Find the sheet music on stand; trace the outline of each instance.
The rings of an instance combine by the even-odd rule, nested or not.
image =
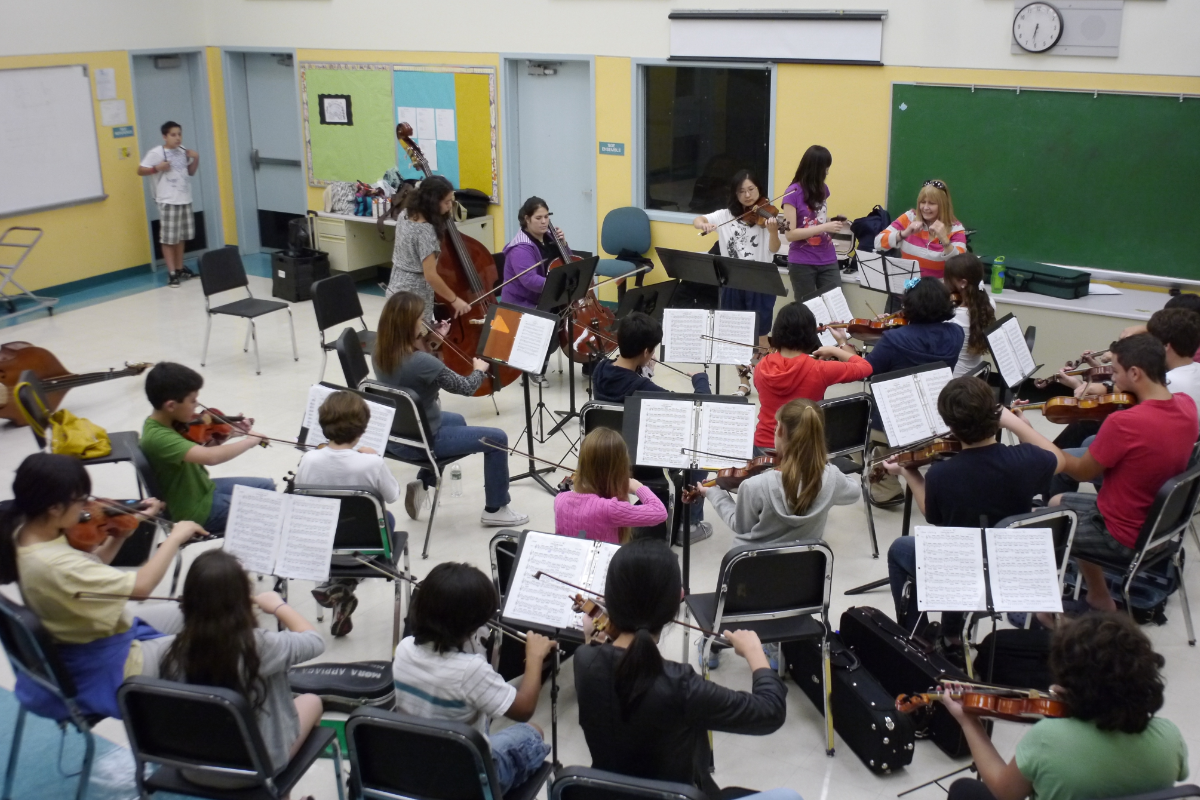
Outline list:
[[[501,615],[502,621],[523,630],[527,628],[551,634],[563,630],[582,631],[582,615],[573,610],[573,596],[579,591],[547,576],[552,575],[603,596],[608,565],[620,545],[529,530],[521,533],[516,558]],[[546,573],[540,578],[535,578],[538,572]]]
[[[730,364],[747,365],[752,362],[753,346],[757,344],[755,312],[746,311],[730,311],[668,308],[663,311],[663,338],[660,361],[699,364]],[[722,338],[730,341],[715,341]]]
[[[502,302],[489,307],[480,338],[477,353],[480,358],[532,374],[541,374],[544,370],[551,342],[557,330],[558,318],[554,314],[506,304]]]
[[[1017,318],[1011,313],[997,321],[987,329],[986,339],[994,361],[1005,383],[1010,389],[1014,389],[1037,371],[1038,367],[1035,363]]]
[[[876,407],[879,411],[890,446],[901,447],[948,434],[950,430],[936,409],[941,390],[952,378],[952,371],[942,361],[931,364],[896,371],[872,377],[869,382]]]
[[[370,447],[381,459],[387,446],[395,414],[395,407],[381,402],[354,390],[366,402],[369,413],[368,426],[360,441],[360,446]],[[310,445],[318,445],[328,442],[319,423],[319,409],[323,402],[332,394],[339,391],[354,391],[323,382],[310,386],[299,442]]]
[[[1062,602],[1052,532],[1050,528],[979,528],[916,526],[914,530],[916,550],[916,574],[918,609],[924,611],[1062,612]],[[991,609],[986,600],[990,587]]]
[[[239,560],[248,571],[301,580],[325,581],[328,577],[341,503],[340,499],[287,494],[239,485],[234,487],[225,535],[222,546]]]
[[[920,263],[914,260],[892,257],[881,253],[858,250],[857,255],[859,266],[859,283],[865,288],[902,297],[905,291],[904,286],[909,279],[920,276]]]
[[[639,393],[626,399],[623,434],[637,465],[684,469],[695,467],[702,469],[717,469],[742,466],[753,457],[753,440],[757,419],[757,406],[747,403],[745,397],[663,393]]]
[[[802,301],[805,306],[813,313],[818,327],[832,323],[847,322],[855,318],[839,285],[823,294],[816,294]],[[835,346],[837,342],[835,338],[828,330],[818,332],[818,338],[822,345],[829,346]]]

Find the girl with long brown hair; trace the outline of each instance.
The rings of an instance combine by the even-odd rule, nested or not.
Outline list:
[[[953,373],[955,377],[963,376],[979,366],[988,350],[986,335],[987,328],[996,321],[995,302],[990,294],[981,287],[984,277],[984,266],[978,257],[970,253],[961,253],[946,260],[943,280],[950,292],[955,308],[954,321],[964,329],[965,337],[961,351]]]
[[[436,357],[418,347],[416,343],[426,329],[424,318],[425,306],[421,296],[403,290],[388,297],[380,318],[373,358],[375,374],[380,383],[408,391],[423,408],[435,453],[439,460],[475,453],[484,453],[485,508],[480,522],[486,526],[511,527],[523,524],[530,518],[510,509],[508,452],[481,443],[484,438],[503,449],[508,447],[508,434],[499,428],[467,426],[463,415],[441,410],[440,390],[471,397],[485,378],[489,364],[474,358],[474,371],[466,377],[457,374]],[[416,519],[428,488],[435,483],[433,471],[424,467],[407,487],[405,507],[411,518]],[[425,451],[391,442],[387,451],[397,458],[422,463],[426,458]]]
[[[948,186],[943,180],[931,179],[924,183],[919,192],[916,205],[896,219],[875,238],[875,250],[880,251],[898,248],[904,258],[918,261],[922,277],[942,278],[945,261],[953,255],[965,253],[967,244],[965,227],[955,217]]]
[[[554,499],[556,534],[574,537],[581,535],[585,538],[617,544],[625,544],[630,540],[632,528],[656,525],[666,520],[666,508],[650,489],[631,477],[631,467],[627,447],[621,434],[609,428],[598,428],[587,435],[582,442],[572,491],[559,493]],[[628,499],[631,492],[636,494],[642,505],[632,505]]]
[[[806,540],[816,540],[822,537],[829,510],[833,505],[849,505],[857,500],[861,493],[858,481],[828,462],[824,431],[824,417],[822,409],[810,399],[795,399],[782,406],[776,414],[775,445],[777,468],[747,479],[739,487],[736,500],[724,489],[697,485],[734,533],[736,544]]]

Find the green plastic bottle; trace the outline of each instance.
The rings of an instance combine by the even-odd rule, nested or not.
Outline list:
[[[1002,294],[1005,282],[1004,256],[996,256],[993,260],[991,279],[991,289],[993,294]]]

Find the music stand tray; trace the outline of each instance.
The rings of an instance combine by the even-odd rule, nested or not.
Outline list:
[[[628,290],[620,301],[615,314],[616,319],[621,319],[634,311],[646,313],[661,324],[664,310],[668,307],[680,281],[673,279],[646,286],[640,287]]]
[[[549,270],[537,307],[540,311],[550,311],[573,303],[585,297],[591,286],[595,271],[599,261],[598,255],[576,261]]]
[[[669,277],[687,282],[720,287],[722,283],[716,262],[717,257],[710,254],[656,247],[655,249]]]
[[[722,288],[748,291],[777,296],[784,296],[788,293],[778,269],[773,263],[746,260],[721,256],[714,256]]]

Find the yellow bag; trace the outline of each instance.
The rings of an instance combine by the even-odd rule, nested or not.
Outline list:
[[[87,419],[76,417],[73,413],[65,409],[60,409],[49,416],[51,433],[50,440],[52,453],[73,456],[84,459],[98,458],[110,455],[113,449],[106,430]]]

